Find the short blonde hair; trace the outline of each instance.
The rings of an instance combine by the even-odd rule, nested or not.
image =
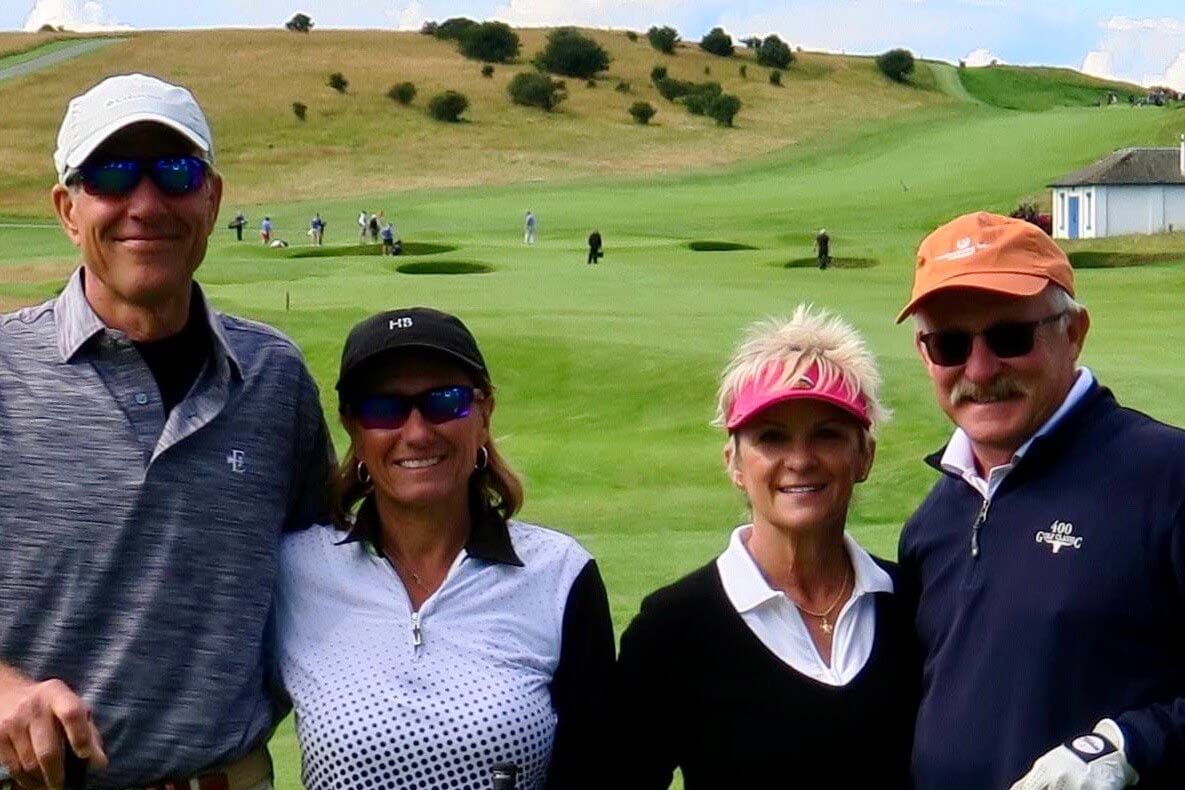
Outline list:
[[[835,315],[809,304],[799,304],[789,319],[771,317],[751,324],[721,375],[714,426],[725,427],[733,404],[742,389],[777,363],[783,367],[780,385],[788,385],[804,376],[813,365],[817,365],[821,389],[840,379],[845,389],[865,399],[870,424],[868,434],[875,439],[879,427],[890,418],[891,412],[881,404],[879,397],[881,377],[874,357],[861,334],[847,322]]]

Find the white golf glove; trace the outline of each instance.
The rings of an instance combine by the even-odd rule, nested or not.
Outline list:
[[[1119,790],[1138,782],[1138,775],[1128,762],[1124,750],[1124,737],[1118,725],[1110,719],[1104,719],[1097,724],[1092,733],[1078,736],[1055,748],[1039,758],[1028,773],[1013,785],[1010,790]]]

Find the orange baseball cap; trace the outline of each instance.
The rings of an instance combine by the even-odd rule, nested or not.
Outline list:
[[[1073,270],[1066,255],[1042,229],[1024,220],[983,212],[976,212],[959,217],[933,231],[922,241],[917,253],[917,266],[910,300],[895,320],[898,324],[915,311],[922,300],[936,292],[951,288],[973,288],[1022,297],[1037,295],[1052,281],[1074,296]]]

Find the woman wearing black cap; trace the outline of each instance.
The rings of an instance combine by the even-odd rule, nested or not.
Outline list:
[[[276,609],[276,668],[294,706],[307,788],[492,788],[495,765],[511,763],[518,769],[518,788],[580,788],[598,783],[590,761],[602,756],[605,699],[613,662],[613,639],[606,594],[594,560],[571,537],[511,519],[523,501],[521,484],[499,453],[490,430],[495,391],[477,343],[458,318],[425,307],[385,312],[356,325],[346,340],[338,386],[340,415],[351,443],[333,483],[334,524],[285,536]]]

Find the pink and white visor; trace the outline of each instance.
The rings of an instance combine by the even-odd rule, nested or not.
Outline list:
[[[789,383],[783,383],[784,365],[779,362],[773,363],[762,370],[761,374],[748,382],[740,389],[729,410],[726,427],[729,432],[733,432],[766,408],[793,399],[812,399],[829,403],[852,415],[866,429],[871,426],[867,401],[862,392],[845,385],[843,378],[838,376],[824,384],[817,362],[804,373]]]

